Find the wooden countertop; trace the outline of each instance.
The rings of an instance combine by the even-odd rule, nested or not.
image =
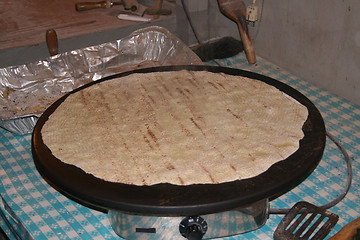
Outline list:
[[[81,35],[129,26],[139,23],[130,21],[120,20],[116,16],[124,10],[124,6],[116,6],[106,9],[99,9],[82,12],[75,11],[75,2],[82,2],[78,0],[19,0],[15,1],[7,0],[2,0],[0,3],[0,50],[38,44],[45,42],[45,34],[48,29],[55,29],[58,39],[64,39]]]

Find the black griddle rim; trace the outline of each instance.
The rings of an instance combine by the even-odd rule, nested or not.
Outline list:
[[[166,66],[140,69],[113,75],[85,85],[65,95],[48,108],[39,119],[34,129],[32,140],[32,150],[35,164],[38,170],[45,180],[56,189],[68,197],[84,205],[99,210],[106,211],[110,209],[141,214],[174,215],[198,215],[224,211],[250,204],[256,201],[268,198],[288,191],[300,183],[309,176],[316,167],[321,159],[325,146],[326,137],[325,126],[320,113],[312,102],[298,91],[287,85],[269,77],[252,72],[226,67],[191,65],[184,66]],[[134,73],[143,73],[159,71],[178,71],[182,69],[196,71],[206,71],[247,77],[262,81],[274,86],[291,96],[307,107],[310,115],[303,127],[305,135],[300,142],[300,149],[286,159],[275,164],[265,172],[256,177],[239,181],[217,184],[201,184],[182,186],[167,184],[159,184],[151,186],[139,186],[107,182],[85,173],[77,167],[65,164],[53,156],[48,148],[42,141],[41,128],[53,111],[71,94],[91,85],[104,81],[128,75]]]

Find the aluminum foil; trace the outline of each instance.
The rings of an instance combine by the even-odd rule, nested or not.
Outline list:
[[[145,67],[171,65],[201,65],[203,61],[194,53],[179,39],[164,28],[155,26],[139,29],[126,37],[122,39],[111,42],[72,51],[56,55],[43,60],[18,66],[11,66],[0,69],[0,102],[1,106],[0,119],[0,127],[17,134],[26,134],[32,132],[38,118],[52,103],[66,93],[76,88],[85,84],[113,74]]]

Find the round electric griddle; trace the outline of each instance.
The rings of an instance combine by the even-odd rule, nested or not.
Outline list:
[[[325,147],[326,136],[324,123],[320,113],[310,100],[293,88],[274,79],[255,73],[232,68],[209,66],[167,66],[141,69],[110,76],[83,86],[65,95],[48,108],[39,119],[34,129],[32,140],[32,151],[36,167],[42,176],[56,189],[70,198],[86,206],[105,211],[110,209],[132,213],[167,215],[195,215],[206,214],[224,211],[251,204],[257,201],[282,194],[290,190],[309,176],[319,163]],[[97,178],[72,165],[65,164],[55,157],[43,142],[41,134],[42,127],[49,117],[68,96],[89,86],[104,81],[125,76],[130,74],[169,71],[178,71],[184,69],[194,71],[204,71],[242,76],[262,81],[277,88],[295,99],[302,104],[307,107],[309,113],[308,118],[303,126],[304,137],[300,142],[300,148],[288,158],[271,166],[267,171],[253,178],[218,184],[200,184],[181,186],[164,183],[148,186],[140,186],[109,182]]]

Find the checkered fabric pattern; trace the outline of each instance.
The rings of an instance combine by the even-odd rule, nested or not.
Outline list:
[[[338,204],[328,210],[340,216],[337,224],[327,238],[331,237],[345,225],[360,216],[360,194],[359,190],[360,178],[359,174],[360,166],[360,107],[310,83],[294,75],[263,59],[258,57],[256,65],[248,65],[245,55],[240,54],[234,57],[216,61],[222,66],[237,68],[254,72],[265,75],[289,85],[308,97],[316,106],[320,111],[325,122],[326,129],[346,150],[352,161],[353,175],[352,187],[344,199]],[[341,151],[328,137],[324,153],[319,165],[311,175],[306,180],[291,191],[275,200],[271,201],[271,208],[291,208],[297,201],[307,201],[317,206],[321,206],[329,202],[338,196],[345,186],[347,175],[347,170],[345,161]],[[255,231],[226,239],[273,239],[273,233],[276,228],[285,215],[270,215],[266,225]],[[214,61],[209,63],[209,65],[215,65]]]
[[[0,189],[1,196],[0,209],[0,225],[11,239],[120,239],[111,228],[107,215],[81,205],[67,198],[50,186],[39,174],[34,165],[31,152],[31,135],[18,136],[4,130],[0,130],[0,178],[1,182]],[[256,72],[273,78],[288,84],[301,92],[311,100],[319,109],[325,121],[327,130],[344,146],[352,160],[354,174],[352,187],[346,197],[329,211],[340,216],[339,222],[328,236],[329,237],[338,231],[346,224],[360,216],[360,197],[359,190],[360,178],[358,172],[360,168],[359,164],[360,150],[360,107],[349,102],[285,71],[263,59],[258,57],[258,62],[253,65],[248,65],[245,57],[242,53],[231,58],[219,60],[221,65]],[[315,170],[306,180],[291,191],[271,202],[271,208],[291,208],[296,202],[304,200],[319,206],[327,203],[336,197],[344,188],[346,179],[346,164],[340,151],[334,143],[327,139],[324,155],[319,165]],[[284,215],[270,215],[266,225],[257,230],[236,236],[228,237],[223,239],[273,239],[273,233]],[[207,63],[211,66],[215,63]]]
[[[4,130],[0,130],[0,163],[2,168],[0,170],[2,205],[0,210],[3,218],[2,224],[7,234],[12,235],[16,240],[19,236],[22,239],[113,239],[117,236],[112,230],[106,214],[87,208],[72,201],[64,196],[46,183],[37,171],[32,158],[31,149],[31,135],[18,136]],[[19,235],[17,236],[12,233],[11,228]]]

